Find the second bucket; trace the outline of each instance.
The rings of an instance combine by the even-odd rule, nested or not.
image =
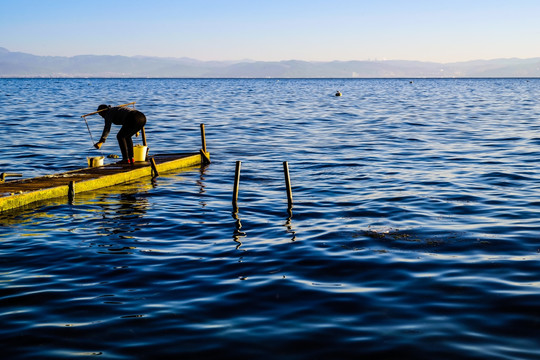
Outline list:
[[[133,148],[134,160],[135,162],[139,162],[146,161],[147,146],[139,145],[135,145]]]

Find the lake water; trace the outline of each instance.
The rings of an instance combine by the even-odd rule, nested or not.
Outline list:
[[[102,103],[114,105],[132,102],[149,118],[146,130],[151,153],[199,151],[200,146],[199,124],[204,122],[211,165],[177,172],[76,196],[73,202],[58,199],[0,215],[0,353],[4,359],[70,359],[96,356],[101,359],[211,358],[320,359],[365,358],[456,359],[540,359],[540,79],[390,79],[386,80],[168,79],[0,79],[1,172],[20,172],[26,177],[57,173],[86,166],[86,156],[98,156],[81,115],[92,112]],[[231,204],[236,161],[242,161],[237,220]],[[294,205],[289,213],[282,161],[289,163]],[[94,140],[99,139],[104,121],[93,115],[87,119]],[[115,140],[116,126],[101,151],[103,155],[120,154]]]

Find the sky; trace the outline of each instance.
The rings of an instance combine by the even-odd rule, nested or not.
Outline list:
[[[294,60],[317,61],[378,60],[412,60],[440,62],[444,63],[484,59],[540,57],[540,0],[274,0],[0,0],[0,46],[9,50],[47,56],[108,55],[174,57],[187,57],[202,60],[249,60],[268,61]]]

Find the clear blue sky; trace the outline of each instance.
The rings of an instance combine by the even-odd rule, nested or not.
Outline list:
[[[276,61],[292,59],[318,61],[342,60],[395,59],[445,62],[516,57],[521,58],[540,57],[540,0],[268,0],[7,0],[0,0],[0,47],[38,55],[69,56],[88,54],[109,55],[176,57],[188,57],[204,60],[231,60],[246,59]]]

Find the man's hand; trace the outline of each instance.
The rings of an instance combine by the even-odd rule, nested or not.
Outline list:
[[[97,149],[100,149],[103,144],[103,142],[98,142],[93,146]]]

